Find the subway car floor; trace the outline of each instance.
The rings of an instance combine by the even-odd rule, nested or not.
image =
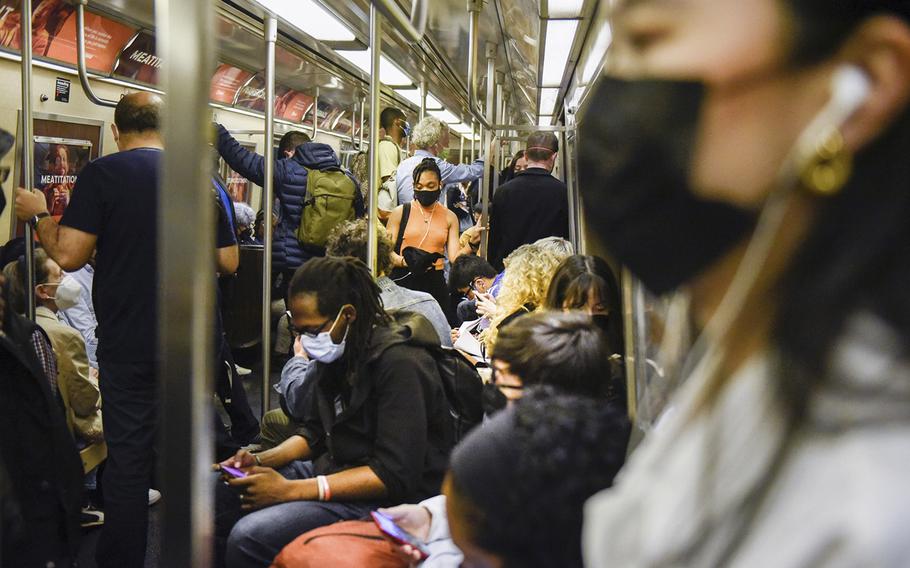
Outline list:
[[[251,408],[256,417],[260,419],[261,401],[261,384],[260,380],[262,367],[258,360],[258,348],[240,352],[235,354],[237,364],[250,368],[252,373],[243,377],[243,383]],[[162,508],[156,503],[149,508],[149,523],[148,540],[145,564],[145,568],[159,568],[161,553],[161,536]],[[97,568],[94,556],[96,547],[101,531],[101,526],[83,530],[83,539],[80,547],[79,562],[80,568]],[[281,366],[273,359],[273,365],[270,373],[271,385],[277,384],[280,379]],[[271,387],[270,408],[276,408],[278,404],[277,395]],[[224,423],[229,422],[221,407],[216,405]],[[162,501],[167,499],[167,495],[163,494]]]

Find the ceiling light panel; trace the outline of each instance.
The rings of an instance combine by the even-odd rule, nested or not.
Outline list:
[[[445,123],[450,124],[456,124],[461,123],[461,120],[452,113],[447,110],[443,109],[442,110],[428,111],[428,113],[438,119]]]
[[[553,115],[554,113],[558,95],[560,90],[559,88],[541,88],[540,93],[541,99],[539,113],[541,115]]]
[[[314,0],[257,0],[259,4],[293,26],[314,38],[321,41],[354,41],[356,37],[348,26]]]
[[[390,85],[412,85],[413,81],[398,67],[383,55],[380,55],[380,80],[383,84]],[[336,51],[337,54],[344,58],[369,75],[371,72],[371,51],[369,49],[353,51],[341,50]]]
[[[559,87],[561,83],[575,38],[579,20],[548,20],[547,25],[543,68],[541,74],[541,87]]]
[[[402,96],[404,98],[418,107],[420,107],[420,93],[419,89],[395,89],[395,92]],[[426,99],[426,106],[427,110],[433,110],[442,109],[443,106],[438,99],[428,92]]]
[[[538,126],[548,126],[552,125],[553,117],[551,116],[540,116],[538,120]]]
[[[579,18],[584,4],[584,0],[548,0],[547,5],[547,14],[549,18]]]

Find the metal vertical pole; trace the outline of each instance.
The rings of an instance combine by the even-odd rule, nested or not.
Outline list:
[[[569,162],[570,162],[567,142],[568,138],[566,130],[562,130],[559,134],[559,138],[560,144],[559,151],[562,157],[562,177],[567,189],[569,217],[569,238],[572,243],[575,250],[578,251],[579,242],[577,229],[578,223],[578,210],[574,182],[571,177]]]
[[[316,95],[314,99],[313,112],[314,113],[313,120],[312,140],[315,141],[316,137],[318,133],[318,113],[319,91],[319,86],[316,89]]]
[[[209,104],[209,83],[214,65],[213,1],[157,0],[156,8],[159,43],[164,63],[163,84],[169,99],[164,116],[163,129],[165,149],[157,212],[159,267],[158,379],[161,385],[160,470],[165,498],[163,503],[162,566],[191,566],[205,568],[211,565],[214,499],[211,469],[213,453],[211,392],[214,338],[212,329],[215,306],[214,225],[215,214],[211,199],[211,156],[207,144],[211,138],[211,114]]]
[[[370,88],[370,123],[371,127],[369,156],[370,160],[369,172],[370,186],[368,217],[368,236],[367,263],[373,276],[377,276],[377,265],[378,237],[377,233],[378,213],[378,204],[377,199],[380,177],[378,148],[379,144],[380,94],[380,77],[381,29],[382,23],[375,4],[371,2],[370,15],[370,39],[371,61]]]
[[[419,121],[421,121],[425,118],[426,114],[427,94],[427,86],[425,80],[421,80],[419,85],[420,95],[420,101]]]
[[[460,165],[465,163],[465,158],[464,154],[465,148],[465,143],[464,134],[460,135],[460,142],[459,161]]]
[[[471,132],[470,155],[470,161],[473,161],[475,158],[475,150],[476,128],[476,122],[472,117],[471,124]]]
[[[34,188],[33,120],[31,91],[32,83],[32,24],[32,0],[23,0],[21,6],[20,26],[21,48],[21,91],[22,109],[21,113],[22,127],[22,147],[23,187],[30,190]],[[29,319],[34,320],[36,304],[35,296],[36,278],[34,262],[34,233],[30,223],[25,223],[25,253],[27,286],[26,291],[26,314]]]
[[[360,100],[360,121],[359,144],[359,149],[363,152],[364,143],[365,135],[364,137],[365,117],[365,101],[362,97]]]
[[[481,226],[488,226],[490,209],[489,203],[492,194],[496,176],[495,162],[495,151],[485,158],[482,182],[481,197],[483,208],[481,219]],[[487,68],[486,118],[488,123],[492,125],[496,123],[495,94],[495,66],[496,44],[488,43],[486,47]],[[483,129],[481,152],[491,150],[496,133],[490,128]],[[488,258],[489,231],[482,231],[479,253],[482,258]]]
[[[275,47],[277,39],[277,19],[269,13],[265,21],[265,54],[266,68],[265,87],[266,91],[265,112],[265,132],[263,198],[268,208],[267,220],[264,229],[263,280],[262,332],[262,348],[261,417],[265,416],[270,407],[270,388],[271,354],[270,350],[271,336],[271,286],[273,238],[271,220],[271,214],[274,198],[274,167],[275,163],[274,146],[275,61]],[[316,122],[316,107],[314,103],[314,130]]]

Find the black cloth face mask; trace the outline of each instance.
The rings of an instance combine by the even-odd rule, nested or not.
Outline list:
[[[432,206],[433,204],[439,200],[441,194],[441,190],[429,191],[423,190],[425,191],[414,191],[414,199],[423,206],[426,207]]]
[[[627,267],[655,294],[667,293],[690,281],[751,233],[756,223],[756,214],[719,201],[710,201],[696,196],[690,188],[691,161],[705,90],[701,83],[657,80],[627,81],[603,77],[581,122],[578,139],[579,180],[588,224],[592,232],[614,258]]]

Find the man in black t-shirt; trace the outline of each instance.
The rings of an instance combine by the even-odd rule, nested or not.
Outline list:
[[[503,270],[503,261],[510,253],[523,244],[531,244],[542,238],[554,236],[569,239],[569,229],[568,192],[564,183],[551,175],[557,157],[558,143],[556,136],[549,132],[535,132],[528,137],[525,153],[527,168],[497,189],[493,197],[490,215],[490,263],[499,271]]]
[[[148,491],[155,462],[153,448],[157,431],[158,413],[156,371],[157,349],[157,211],[159,174],[163,145],[158,125],[163,99],[151,93],[135,93],[124,96],[118,103],[112,128],[119,152],[90,162],[81,172],[65,214],[59,224],[47,214],[45,198],[40,192],[19,189],[16,203],[17,217],[32,224],[49,256],[69,273],[82,267],[97,247],[93,302],[98,321],[97,335],[105,436],[108,447],[108,458],[103,481],[106,521],[96,551],[98,567],[141,568],[144,563],[148,522]]]

